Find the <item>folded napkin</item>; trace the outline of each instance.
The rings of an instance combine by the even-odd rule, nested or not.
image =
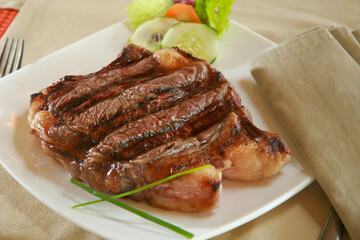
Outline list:
[[[334,206],[352,239],[360,239],[360,64],[360,46],[355,37],[357,31],[351,33],[347,28],[333,28],[329,30],[318,26],[281,44],[277,47],[252,60],[250,65],[251,73],[277,114],[282,123],[292,135],[304,153],[307,162],[316,178]]]
[[[360,44],[353,34],[348,28],[344,27],[338,27],[334,28],[334,27],[329,29],[330,32],[341,45],[354,60],[359,64],[360,64]],[[354,31],[355,35],[358,31]]]

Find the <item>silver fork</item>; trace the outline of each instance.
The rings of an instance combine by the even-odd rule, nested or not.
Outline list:
[[[5,42],[0,51],[0,69],[1,73],[0,76],[2,77],[12,72],[21,68],[24,49],[25,44],[25,40],[21,40],[12,38],[10,42],[10,46],[8,46],[9,40],[9,38],[6,38]]]

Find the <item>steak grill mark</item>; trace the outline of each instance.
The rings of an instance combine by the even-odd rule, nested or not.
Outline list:
[[[202,64],[198,64],[201,66],[195,67],[189,67],[172,73],[166,76],[161,76],[139,84],[123,90],[115,97],[106,99],[96,104],[76,115],[72,112],[68,114],[70,117],[65,120],[72,130],[82,133],[92,135],[93,141],[98,141],[102,134],[108,133],[106,131],[102,131],[92,134],[101,125],[102,130],[114,128],[124,125],[128,122],[158,111],[181,101],[183,97],[194,94],[199,87],[204,87],[208,81],[204,80],[200,77],[207,68]],[[127,116],[123,116],[125,113]]]
[[[90,149],[91,155],[96,156],[96,160],[92,159],[91,161],[101,162],[105,162],[111,159],[117,159],[118,161],[129,160],[135,157],[167,142],[194,135],[203,130],[222,120],[223,116],[229,109],[227,102],[223,101],[222,96],[214,91],[210,91],[182,102],[174,107],[149,115],[120,128],[109,135],[94,149]],[[99,152],[103,155],[103,157],[99,157]]]
[[[96,91],[91,99],[80,101],[82,95],[78,92],[76,98],[68,98],[69,102],[67,106],[75,106],[80,102],[80,106],[73,108],[69,107],[65,108],[66,112],[61,111],[57,112],[60,122],[65,126],[59,126],[53,130],[60,129],[59,134],[63,135],[65,130],[70,132],[66,135],[78,136],[78,141],[71,141],[72,147],[64,146],[57,147],[66,153],[66,148],[73,149],[84,149],[92,147],[102,140],[106,135],[115,129],[140,118],[173,106],[194,96],[198,92],[221,85],[223,80],[216,73],[202,62],[197,62],[191,66],[178,70],[172,71],[166,75],[157,72],[156,77],[150,76],[125,79],[122,81],[116,81],[109,85],[110,90],[101,92],[101,90]],[[98,74],[90,74],[82,78],[75,76],[79,82],[75,89],[82,85],[84,79],[92,79]],[[150,63],[148,58],[135,63],[139,65],[145,65],[141,62],[146,61],[146,65],[156,65]],[[48,97],[48,105],[56,106],[59,100],[66,97],[59,98],[54,102],[49,102],[51,98]],[[85,153],[80,151],[76,156],[83,158]],[[73,83],[74,78],[71,77],[67,80]],[[59,85],[65,84],[63,80]],[[51,109],[57,109],[54,107],[48,107]],[[176,134],[175,135],[182,136],[182,134]]]
[[[158,64],[155,60],[150,57],[143,60],[119,69],[113,69],[107,72],[92,74],[85,76],[74,76],[66,78],[58,83],[59,87],[54,86],[54,90],[49,93],[48,100],[48,110],[55,114],[58,114],[78,106],[89,97],[96,93],[102,92],[113,84],[127,85],[136,81],[136,78],[153,72]]]

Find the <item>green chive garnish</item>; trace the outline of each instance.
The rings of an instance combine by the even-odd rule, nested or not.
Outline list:
[[[117,195],[110,197],[114,199],[125,197],[151,187],[162,183],[181,176],[184,175],[197,171],[208,168],[209,168],[213,165],[206,165],[204,166],[188,170],[183,172],[177,173],[175,174],[160,180],[147,185],[134,190]],[[80,204],[76,205],[72,207],[73,209],[79,207],[88,205],[101,202],[105,201],[103,200],[95,200],[97,201],[93,201]]]
[[[94,201],[73,206],[72,208],[74,208],[91,204],[104,201],[107,201],[120,207],[146,219],[162,226],[180,234],[184,236],[190,240],[194,235],[191,233],[183,229],[172,224],[162,220],[142,211],[134,208],[115,199],[133,194],[156,185],[170,180],[183,175],[200,170],[211,167],[211,165],[204,166],[192,169],[179,173],[175,174],[163,179],[140,188],[118,195],[111,197],[95,190],[88,186],[83,183],[71,178],[70,182],[85,190],[91,194],[102,199],[100,200]]]

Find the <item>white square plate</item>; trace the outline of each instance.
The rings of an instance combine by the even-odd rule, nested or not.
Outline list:
[[[0,163],[23,187],[54,211],[87,230],[107,239],[184,239],[184,237],[108,203],[101,203],[73,210],[70,206],[96,199],[69,182],[70,176],[62,167],[43,152],[38,142],[32,134],[26,121],[29,105],[30,95],[52,84],[64,75],[85,74],[96,71],[111,62],[122,49],[131,34],[126,21],[123,21],[107,28],[58,51],[1,79],[0,80]],[[241,182],[223,181],[223,190],[219,208],[211,212],[191,214],[167,211],[151,207],[144,203],[138,203],[128,200],[123,201],[133,206],[181,227],[195,234],[194,239],[207,239],[239,226],[255,218],[277,206],[300,191],[312,182],[313,178],[302,162],[297,148],[274,115],[250,74],[248,63],[250,59],[275,46],[272,42],[233,21],[232,20],[228,31],[221,40],[219,56],[214,64],[232,83],[240,94],[243,103],[252,113],[255,125],[263,129],[279,133],[288,143],[293,153],[293,160],[276,176],[256,182],[246,183]]]

